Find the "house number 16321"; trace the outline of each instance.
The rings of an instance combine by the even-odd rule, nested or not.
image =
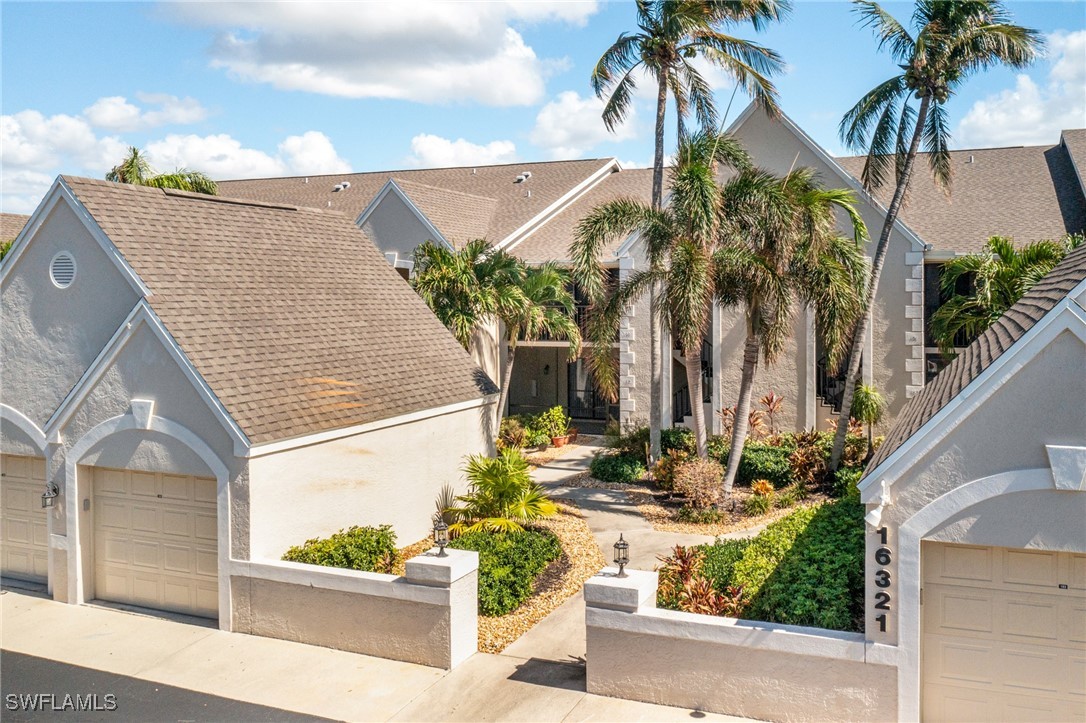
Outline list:
[[[875,602],[874,606],[877,611],[890,611],[891,594],[887,589],[891,584],[891,574],[889,570],[883,569],[877,569],[874,574],[875,586],[881,589],[875,593],[874,598]],[[888,538],[888,531],[886,527],[882,527],[877,530],[881,546],[874,553],[875,562],[880,566],[888,566],[892,561],[892,550],[887,546]],[[881,612],[874,618],[879,625],[879,632],[886,632],[887,624],[887,616],[885,612]]]

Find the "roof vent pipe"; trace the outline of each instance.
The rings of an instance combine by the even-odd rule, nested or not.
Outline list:
[[[477,168],[472,168],[472,174],[473,176],[476,175]]]
[[[967,163],[971,164],[974,163],[974,157],[973,155],[969,155]]]
[[[307,177],[305,177],[304,182],[306,184],[310,183],[309,182],[309,178]]]
[[[529,198],[531,197],[531,191],[529,188],[526,192],[526,197]]]

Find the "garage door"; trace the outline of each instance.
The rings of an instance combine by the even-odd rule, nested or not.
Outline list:
[[[922,551],[924,568],[922,661],[923,707],[925,721],[1057,721],[1086,720],[1086,555],[1003,548],[924,543]]]
[[[157,473],[93,468],[94,520],[95,596],[99,599],[207,617],[218,617],[216,483],[211,479]]]
[[[45,459],[10,455],[0,455],[0,504],[2,508],[0,540],[0,572],[3,576],[37,582],[46,582],[48,573],[48,540],[46,511],[41,506],[41,496],[45,488]]]

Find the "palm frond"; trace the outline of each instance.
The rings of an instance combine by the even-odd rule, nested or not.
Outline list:
[[[915,41],[905,28],[889,13],[881,7],[878,3],[867,0],[857,0],[854,5],[854,10],[861,18],[860,25],[873,28],[879,39],[879,49],[888,48],[892,57],[899,61],[906,61],[911,57],[915,49]]]
[[[923,141],[933,175],[940,186],[948,193],[952,182],[952,168],[950,159],[949,144],[950,138],[949,121],[945,108],[941,103],[934,102],[929,105],[923,133]]]

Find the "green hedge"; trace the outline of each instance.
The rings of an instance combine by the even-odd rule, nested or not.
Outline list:
[[[792,483],[792,467],[789,459],[795,447],[787,443],[777,446],[759,442],[747,442],[741,457],[736,479],[737,484],[747,486],[759,479],[769,479],[778,490]],[[726,468],[729,455],[729,446],[718,441],[710,450],[710,454]]]
[[[640,458],[632,455],[619,453],[621,454],[598,454],[590,464],[590,474],[595,478],[601,481],[611,483],[632,483],[637,482],[645,476],[646,470]]]
[[[478,594],[479,612],[487,616],[500,616],[515,610],[532,594],[535,578],[553,561],[561,555],[562,550],[558,539],[548,531],[526,530],[519,532],[497,534],[486,532],[467,533],[450,542],[450,548],[478,551],[480,557]]]
[[[713,544],[705,545],[701,548],[705,555],[702,571],[704,575],[714,583],[714,587],[721,593],[726,593],[728,586],[732,584],[733,571],[734,567],[742,558],[746,550],[751,545],[752,539],[726,539],[718,538]]]
[[[680,427],[665,428],[661,432],[661,445],[662,453],[678,450],[687,452],[692,454],[696,452],[696,442],[692,430]]]
[[[374,572],[391,573],[393,565],[398,561],[399,555],[396,545],[396,535],[388,524],[377,528],[353,526],[322,539],[318,538],[307,540],[303,545],[291,547],[283,556],[282,560],[302,563]]]

